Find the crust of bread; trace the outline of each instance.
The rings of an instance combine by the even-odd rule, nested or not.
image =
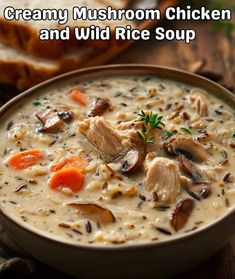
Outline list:
[[[0,42],[8,45],[15,48],[22,50],[31,55],[42,58],[49,59],[53,60],[62,58],[65,53],[73,49],[83,46],[92,46],[100,48],[105,48],[116,43],[114,40],[106,41],[90,41],[92,40],[84,41],[79,41],[75,39],[74,32],[74,24],[71,24],[70,28],[71,28],[70,40],[68,41],[59,40],[49,41],[44,41],[40,40],[39,35],[39,30],[32,24],[28,22],[18,21],[8,21],[1,16],[0,17]],[[114,8],[125,8],[129,0],[118,0],[115,6],[115,1],[109,0],[96,0],[97,4],[98,4],[104,7],[107,6],[111,6]],[[63,28],[63,25],[58,28]]]
[[[53,61],[46,59],[38,58],[28,55],[23,52],[4,45],[0,43],[0,83],[15,86],[19,89],[22,90],[29,88],[41,82],[68,71],[77,69],[83,65],[87,61],[91,60],[98,51],[93,48],[81,48],[80,50],[72,51],[62,57],[64,58]]]
[[[73,26],[70,28],[71,32],[70,39],[69,41],[57,40],[44,41],[40,40],[38,32],[30,27],[19,22],[9,22],[1,18],[0,19],[0,42],[17,49],[22,50],[28,54],[37,57],[54,60],[63,58],[64,54],[70,51],[83,47],[92,47],[100,49],[105,49],[105,48],[114,46],[119,43],[115,41],[114,37],[111,33],[111,39],[105,41],[99,40],[95,40],[79,41],[75,39]]]
[[[10,22],[0,17],[0,42],[7,44],[18,49],[21,49],[33,55],[44,58],[52,59],[56,59],[61,57],[63,53],[64,45],[63,47],[64,41],[42,41],[39,39],[39,35],[36,30],[35,30],[28,25],[23,24],[19,22],[14,21]]]
[[[15,86],[19,89],[21,90],[29,88],[32,86],[52,77],[55,76],[58,70],[56,67],[54,68],[34,67],[34,65],[29,63],[25,63],[24,61],[0,61],[0,82],[4,84]]]

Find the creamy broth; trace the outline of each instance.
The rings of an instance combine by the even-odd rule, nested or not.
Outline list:
[[[88,244],[103,244],[139,243],[165,240],[200,228],[214,221],[235,207],[235,183],[234,172],[235,140],[233,136],[235,124],[234,111],[227,105],[209,95],[201,89],[166,80],[161,80],[154,77],[133,76],[125,77],[115,77],[83,81],[69,86],[65,85],[45,90],[39,95],[31,97],[16,106],[1,123],[0,133],[1,143],[0,150],[2,158],[0,168],[0,199],[2,207],[25,222],[41,230],[74,242]],[[149,115],[157,127],[142,121]],[[32,163],[29,159],[30,152],[37,157]],[[23,157],[29,150],[28,158]],[[148,131],[142,130],[144,124]],[[36,156],[36,150],[41,154]]]

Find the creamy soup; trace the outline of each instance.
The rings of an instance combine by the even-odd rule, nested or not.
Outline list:
[[[0,125],[1,151],[0,176],[0,197],[1,207],[31,225],[41,230],[74,242],[93,245],[153,242],[173,238],[201,228],[229,212],[235,205],[235,187],[234,166],[235,156],[234,111],[226,104],[209,95],[201,89],[170,81],[147,76],[114,77],[81,81],[71,85],[61,85],[42,90],[41,94],[35,95],[16,105]]]

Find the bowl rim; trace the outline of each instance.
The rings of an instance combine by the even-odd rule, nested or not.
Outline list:
[[[226,221],[234,215],[235,215],[235,207],[233,208],[224,215],[212,222],[198,229],[182,234],[173,237],[168,239],[154,242],[131,243],[117,244],[119,245],[109,244],[101,244],[97,243],[89,244],[78,243],[67,240],[60,236],[43,231],[25,222],[15,215],[10,213],[0,204],[0,217],[3,218],[12,223],[19,228],[26,231],[36,237],[55,244],[77,249],[91,250],[96,251],[107,251],[111,250],[113,251],[132,250],[163,247],[163,246],[176,244],[180,242],[187,241],[199,236],[211,230],[221,223]],[[109,65],[90,67],[69,72],[50,79],[35,86],[27,90],[13,98],[0,108],[0,118],[4,116],[7,112],[10,109],[17,103],[22,101],[22,99],[36,93],[40,90],[55,84],[57,82],[61,82],[87,74],[94,73],[104,70],[130,70],[129,74],[125,76],[132,75],[131,71],[135,69],[150,70],[167,71],[173,74],[179,74],[186,77],[195,79],[211,86],[223,93],[235,103],[235,95],[222,86],[204,77],[179,69],[169,67],[145,64],[113,64]],[[167,77],[166,77],[166,80],[178,81]],[[179,81],[186,84],[190,84],[190,82],[184,81],[186,82]],[[116,74],[108,74],[105,76],[112,76]],[[85,77],[84,79],[89,79]]]

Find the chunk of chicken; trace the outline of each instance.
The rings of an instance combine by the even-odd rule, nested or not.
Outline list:
[[[123,122],[117,125],[116,126],[116,127],[119,132],[119,134],[127,138],[129,138],[130,142],[134,145],[137,146],[141,145],[141,141],[138,135],[137,136],[137,131],[142,128],[142,123],[138,122],[128,121],[127,122]]]
[[[145,180],[145,186],[148,191],[157,192],[158,200],[164,202],[169,202],[171,203],[175,201],[181,190],[180,178],[180,174],[178,166],[175,162],[169,159],[161,157],[157,157],[153,159],[153,153],[149,153],[146,158],[145,165],[145,169],[147,173]]]
[[[125,151],[130,145],[129,138],[121,134],[117,131],[115,129],[110,122],[106,120],[102,117],[95,117],[93,118],[85,119],[79,123],[79,131],[87,137],[88,141],[98,149],[103,154],[111,156],[115,156]]]

